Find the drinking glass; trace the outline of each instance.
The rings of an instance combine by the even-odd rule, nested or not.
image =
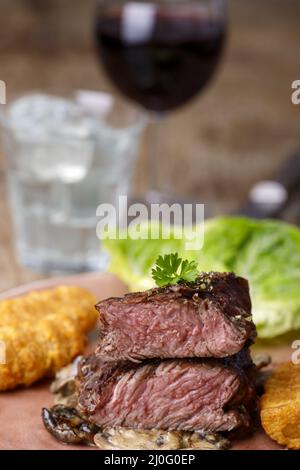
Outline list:
[[[157,189],[157,180],[156,176],[158,159],[157,126],[166,114],[184,105],[195,97],[208,84],[214,73],[221,57],[225,36],[225,19],[226,15],[225,0],[140,0],[136,1],[114,0],[99,0],[96,12],[95,33],[99,56],[110,79],[122,94],[143,108],[149,113],[153,131],[149,133],[152,158],[149,166],[151,195],[153,198]]]
[[[7,159],[7,176],[8,192],[15,238],[16,258],[21,265],[47,273],[82,272],[96,270],[104,270],[107,266],[107,255],[101,248],[101,242],[96,235],[97,218],[96,213],[97,206],[103,203],[116,204],[119,195],[129,192],[135,160],[138,152],[139,140],[145,126],[144,115],[135,108],[107,94],[82,90],[69,97],[48,95],[37,93],[22,96],[11,103],[5,113],[0,115],[4,148]]]

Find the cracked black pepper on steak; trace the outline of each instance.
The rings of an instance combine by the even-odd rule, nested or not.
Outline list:
[[[150,290],[145,292],[128,294],[121,298],[112,298],[99,302],[96,307],[100,313],[101,331],[101,337],[96,352],[104,361],[135,360],[140,360],[152,358],[172,358],[213,357],[219,358],[229,356],[237,353],[247,344],[253,342],[256,332],[251,315],[251,304],[248,285],[246,280],[231,273],[210,273],[199,276],[195,283],[188,284],[184,283]]]

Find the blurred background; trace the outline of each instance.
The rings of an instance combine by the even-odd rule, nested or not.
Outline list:
[[[188,198],[202,202],[209,202],[211,215],[234,212],[243,205],[252,186],[259,181],[271,179],[289,155],[300,147],[300,108],[291,103],[291,82],[300,78],[299,59],[300,30],[299,26],[300,2],[296,0],[229,0],[229,23],[226,49],[218,71],[205,91],[188,105],[171,114],[161,129],[160,169],[161,177],[169,175],[178,192]],[[116,93],[106,76],[96,55],[92,27],[95,4],[94,0],[0,0],[0,79],[5,81],[7,86],[7,99],[32,90],[68,92],[73,89],[101,90]],[[10,214],[8,207],[5,188],[5,160],[0,154],[0,291],[27,281],[45,276],[19,266],[15,259]],[[136,169],[135,184],[140,192],[145,188],[146,142],[145,132]]]

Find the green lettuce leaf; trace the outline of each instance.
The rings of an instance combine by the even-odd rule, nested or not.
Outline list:
[[[197,252],[186,250],[184,239],[177,240],[173,234],[170,240],[158,239],[159,240],[146,239],[104,240],[104,246],[109,251],[111,258],[110,270],[123,279],[129,286],[131,290],[143,290],[155,286],[150,273],[157,256],[178,251],[179,257],[197,260],[199,271],[231,271],[245,277],[249,280],[253,309],[253,316],[260,338],[272,338],[290,331],[300,329],[300,230],[293,226],[278,221],[268,220],[260,221],[238,217],[219,217],[205,221],[205,239],[203,248]],[[140,226],[145,237],[149,234],[150,228],[149,223],[145,223]]]

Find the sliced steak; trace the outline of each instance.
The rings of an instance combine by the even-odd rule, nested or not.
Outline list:
[[[219,360],[210,359],[204,360],[195,359],[175,360],[153,360],[138,364],[127,361],[123,363],[102,363],[97,356],[93,355],[82,360],[77,380],[79,395],[79,407],[88,416],[90,421],[102,427],[113,427],[120,426],[137,429],[185,430],[189,431],[198,430],[214,432],[223,431],[230,431],[239,427],[249,427],[250,420],[247,408],[252,408],[255,401],[255,392],[247,376],[239,366],[230,365]],[[244,363],[245,357],[240,363]]]
[[[103,360],[108,361],[128,360],[137,361],[154,358],[226,357],[237,353],[247,344],[253,342],[256,334],[251,315],[251,304],[248,285],[246,280],[231,273],[207,273],[200,276],[194,284],[182,284],[149,290],[145,292],[128,294],[121,298],[112,298],[99,302],[96,307],[100,313],[100,342],[97,349],[97,353]]]

